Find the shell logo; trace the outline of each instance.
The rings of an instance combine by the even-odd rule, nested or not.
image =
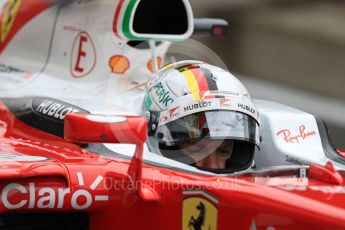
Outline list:
[[[122,55],[113,55],[109,60],[109,66],[111,70],[112,73],[119,74],[124,74],[130,67],[130,63],[128,58]]]
[[[147,64],[147,68],[153,73],[154,72],[153,68],[153,64],[151,59]],[[161,57],[157,57],[157,61],[158,69],[161,67],[162,59]]]

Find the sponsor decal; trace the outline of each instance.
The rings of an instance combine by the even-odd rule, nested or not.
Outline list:
[[[173,98],[170,95],[170,91],[169,91],[163,86],[161,82],[160,82],[153,86],[151,90],[155,90],[154,91],[157,96],[160,103],[166,105],[164,106],[168,106],[174,102]]]
[[[178,115],[179,115],[180,111],[180,107],[176,107],[170,110],[169,111],[169,115],[170,117],[174,117]]]
[[[236,97],[240,97],[240,93],[238,93],[227,91],[220,91],[213,90],[209,91],[205,91],[202,96],[202,98],[206,99],[221,98]]]
[[[0,72],[3,73],[13,73],[24,74],[25,72],[25,71],[14,67],[8,66],[4,64],[0,63]]]
[[[64,26],[63,29],[67,31],[74,32],[82,32],[82,30],[77,28],[73,26]]]
[[[124,74],[130,67],[130,62],[128,58],[122,55],[113,55],[109,60],[109,66],[111,70],[112,73],[119,74]]]
[[[307,161],[302,160],[298,158],[292,156],[286,155],[285,160],[290,163],[297,165],[310,165],[311,163]]]
[[[29,162],[44,161],[48,160],[48,158],[41,156],[31,156],[27,155],[9,154],[5,154],[7,155],[1,154],[0,157],[0,161],[13,162]]]
[[[89,187],[86,187],[84,183],[84,179],[82,173],[78,172],[77,175],[79,185],[85,187],[76,190],[74,190],[68,187],[42,187],[33,182],[25,183],[10,183],[5,186],[4,187],[1,192],[1,202],[4,206],[6,208],[10,210],[25,208],[30,209],[61,209],[67,206],[71,206],[74,210],[84,210],[90,207],[94,202],[103,201],[108,201],[108,195],[93,195],[90,190],[94,191],[104,178],[101,176],[97,176],[95,180],[91,183]]]
[[[184,198],[183,202],[182,219],[182,230],[188,230],[195,229],[193,230],[204,229],[210,229],[214,230],[217,229],[218,209],[216,205],[218,205],[218,200],[207,193],[203,191],[183,191]]]
[[[256,110],[247,105],[240,103],[238,103],[238,108],[245,110],[253,114],[257,113],[256,112]]]
[[[312,136],[314,136],[318,134],[314,131],[308,131],[305,126],[306,125],[300,125],[298,130],[298,134],[293,135],[289,129],[284,129],[277,132],[276,135],[282,137],[285,142],[288,143],[299,143],[304,140]]]
[[[223,107],[231,107],[231,99],[227,99],[223,98],[225,99],[220,99],[220,106]]]
[[[184,112],[187,112],[202,108],[206,108],[211,106],[211,102],[201,102],[203,101],[200,102],[192,105],[186,106],[184,108]]]
[[[48,116],[52,118],[55,118],[59,120],[63,120],[68,113],[75,113],[80,112],[79,110],[53,101],[46,99],[48,100],[45,100],[41,103],[35,108],[33,109],[38,113]]]
[[[152,60],[150,60],[149,62],[148,60],[147,66],[148,70],[152,72],[153,74],[154,72],[154,70]],[[161,57],[157,57],[157,65],[158,69],[161,67],[162,59]]]
[[[18,13],[20,5],[21,5],[21,0],[9,0],[6,4],[2,13],[1,22],[1,42],[4,42],[8,36],[10,32],[15,19]]]
[[[29,72],[10,66],[0,63],[0,72],[4,74],[9,74],[8,79],[9,82],[17,83],[17,84],[27,80],[31,79],[33,75],[33,73]],[[2,76],[3,78],[8,76]]]
[[[96,50],[93,42],[90,36],[86,31],[79,33],[77,37],[76,37],[72,48],[71,59],[71,66],[70,64],[71,72],[72,76],[78,78],[83,77],[91,73],[93,70],[96,64]]]

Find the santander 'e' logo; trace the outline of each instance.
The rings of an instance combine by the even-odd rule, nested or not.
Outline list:
[[[108,195],[93,195],[91,191],[95,190],[97,187],[103,180],[103,176],[97,176],[95,180],[88,186],[85,186],[83,176],[79,171],[77,174],[79,185],[85,187],[85,189],[78,189],[72,192],[71,188],[43,187],[39,187],[34,183],[28,183],[28,186],[18,183],[10,183],[4,187],[1,193],[1,201],[5,208],[12,210],[24,208],[31,209],[60,209],[71,206],[73,209],[82,210],[89,208],[94,202],[104,201],[108,201]]]
[[[96,64],[96,50],[93,42],[90,36],[87,32],[80,32],[74,41],[72,50],[71,54],[71,58],[70,69],[72,76],[78,78],[83,77],[87,75],[92,72]]]

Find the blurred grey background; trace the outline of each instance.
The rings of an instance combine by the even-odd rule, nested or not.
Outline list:
[[[332,141],[337,148],[345,149],[345,35],[345,1],[341,0],[211,0],[190,0],[192,5],[195,17],[206,17],[223,18],[227,20],[230,26],[228,35],[221,38],[204,38],[198,40],[214,51],[225,63],[229,69],[241,79],[255,98],[270,99],[284,103],[318,115],[324,119],[328,125]]]

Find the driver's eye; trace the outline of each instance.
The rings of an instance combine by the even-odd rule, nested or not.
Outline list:
[[[228,149],[218,149],[217,152],[218,155],[222,156],[226,156],[230,154],[230,150]]]

